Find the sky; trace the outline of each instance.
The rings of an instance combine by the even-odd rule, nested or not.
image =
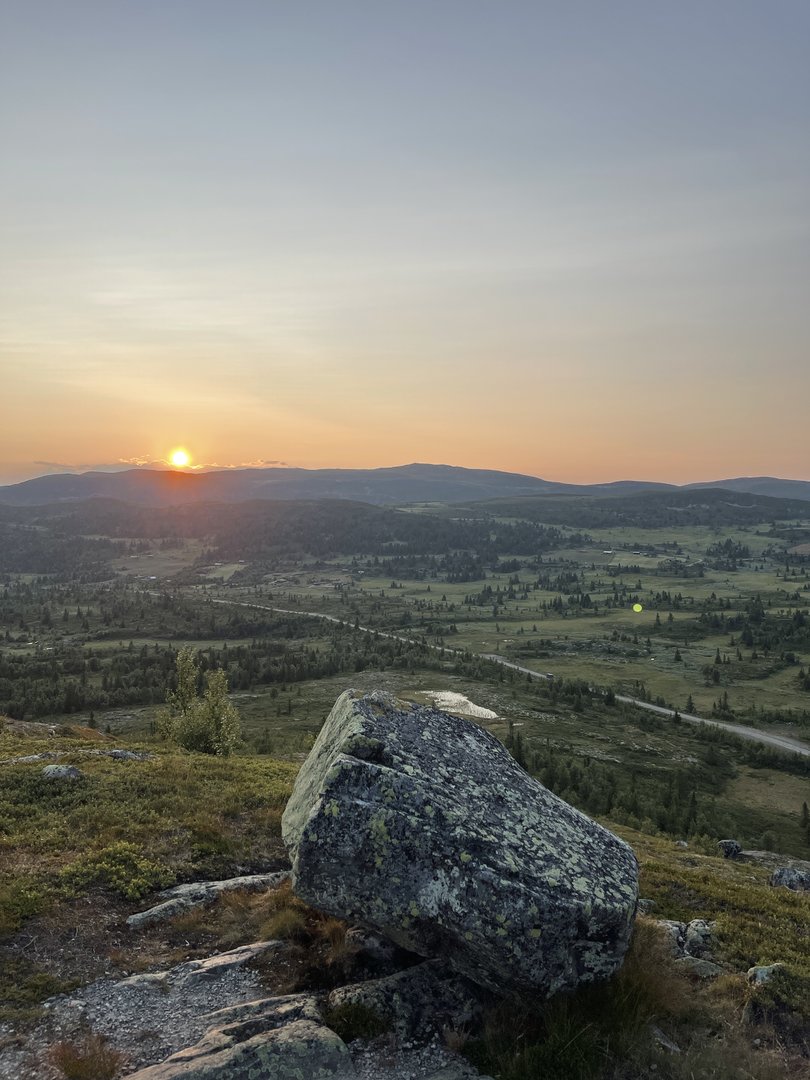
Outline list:
[[[170,0],[30,0],[1,6],[0,25],[0,483],[57,470],[161,461],[183,445],[197,465],[281,462],[304,467],[375,467],[421,461],[510,470],[571,482],[647,479],[684,482],[766,474],[810,479],[810,10],[807,0],[612,0],[398,0]]]

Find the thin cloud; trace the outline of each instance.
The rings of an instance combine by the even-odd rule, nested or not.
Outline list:
[[[255,469],[281,467],[291,467],[288,462],[276,460],[259,459],[250,461],[233,464],[207,463],[203,465],[191,467],[223,470],[246,469]]]
[[[243,469],[259,469],[268,468],[291,467],[288,462],[279,460],[258,459],[237,463],[195,462],[183,467],[184,471],[190,472],[211,471],[225,471]],[[100,466],[82,466],[82,468],[115,470],[124,468],[155,469],[164,470],[177,468],[167,460],[161,460],[155,461],[143,456],[134,456],[129,458],[120,458],[118,465]]]

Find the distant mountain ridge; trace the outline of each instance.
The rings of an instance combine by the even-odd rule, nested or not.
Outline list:
[[[741,478],[679,486],[671,484],[630,480],[590,485],[567,484],[521,474],[444,465],[417,463],[403,466],[372,469],[307,469],[284,467],[239,469],[196,473],[166,470],[135,469],[111,473],[51,474],[0,488],[0,504],[16,506],[36,506],[95,498],[109,498],[145,506],[174,506],[200,502],[237,502],[260,499],[343,499],[381,505],[397,505],[421,502],[456,503],[507,497],[554,495],[627,495],[643,491],[694,490],[717,488],[744,493],[810,501],[810,482],[767,477]]]

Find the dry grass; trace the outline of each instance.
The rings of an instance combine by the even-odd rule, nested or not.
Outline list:
[[[468,1043],[465,1049],[476,1065],[504,1080],[647,1080],[653,1075],[670,1080],[774,1080],[778,1077],[796,1079],[810,1077],[810,1065],[794,1044],[786,1043],[773,1024],[747,1025],[743,1011],[751,995],[744,976],[730,976],[708,986],[696,985],[675,969],[665,938],[652,920],[639,918],[624,966],[613,980],[546,1001],[524,999],[500,1004],[487,1015],[482,1036]],[[654,1036],[656,1027],[678,1050],[666,1050]]]
[[[122,1055],[107,1045],[106,1041],[101,1035],[89,1034],[79,1043],[63,1041],[52,1046],[49,1052],[50,1062],[59,1069],[67,1080],[113,1080],[121,1067]]]
[[[263,924],[260,933],[261,938],[272,940],[290,940],[302,942],[309,936],[306,918],[302,913],[291,908],[287,908],[278,912]]]

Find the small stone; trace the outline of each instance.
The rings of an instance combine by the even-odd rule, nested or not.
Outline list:
[[[154,923],[171,919],[191,908],[213,903],[224,893],[232,891],[259,891],[278,887],[290,876],[287,872],[268,873],[243,876],[223,880],[186,883],[163,891],[158,895],[163,899],[160,903],[144,911],[132,914],[127,919],[127,926],[132,930],[139,929]]]
[[[689,975],[702,979],[716,978],[724,973],[723,968],[713,962],[688,955],[679,958],[674,961],[674,966]]]
[[[50,781],[58,781],[62,780],[77,781],[84,779],[84,775],[77,767],[70,765],[64,765],[53,764],[43,767],[41,775],[46,779]]]
[[[480,991],[473,983],[448,971],[440,961],[432,960],[411,967],[387,977],[337,988],[330,993],[328,1003],[330,1008],[346,1005],[359,1005],[371,1011],[402,1040],[412,1039],[416,1036],[423,1038],[429,1033],[438,1033],[447,1027],[458,1029],[469,1025],[480,1013],[481,1006]]]
[[[673,1054],[681,1054],[681,1048],[666,1036],[660,1028],[653,1026],[650,1031],[656,1043],[664,1049]]]

